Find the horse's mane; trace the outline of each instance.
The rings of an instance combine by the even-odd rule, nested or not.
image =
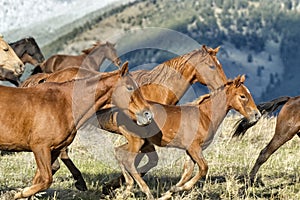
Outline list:
[[[92,47],[82,50],[82,53],[87,54],[91,53],[91,52],[99,46],[101,45],[101,41],[96,41],[98,42],[94,43]]]
[[[193,101],[186,104],[187,105],[199,105],[203,103],[208,101],[212,96],[224,90],[226,86],[228,86],[234,83],[234,80],[228,80],[225,84],[221,86],[217,89],[208,94],[205,94],[199,97]]]
[[[174,76],[173,70],[168,69],[171,68],[178,72],[174,75],[177,76],[181,76],[182,72],[185,70],[185,66],[190,59],[194,56],[201,53],[203,58],[208,53],[202,49],[197,49],[188,53],[174,58],[164,62],[160,64],[151,70],[139,70],[139,72],[136,78],[141,85],[148,84],[152,83],[155,79],[155,83],[164,82],[164,80],[173,78],[169,76]]]

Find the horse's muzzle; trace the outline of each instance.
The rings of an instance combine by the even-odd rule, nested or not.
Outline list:
[[[261,113],[257,110],[258,111],[253,111],[250,116],[249,122],[252,123],[256,122],[257,121],[261,118]]]
[[[144,111],[136,115],[137,120],[137,124],[140,126],[148,125],[149,124],[152,122],[153,116],[152,112],[148,110]]]

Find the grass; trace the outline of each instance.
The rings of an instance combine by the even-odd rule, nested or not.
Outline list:
[[[247,180],[247,176],[257,157],[261,149],[267,144],[274,134],[274,127],[276,122],[276,118],[263,119],[254,127],[250,129],[242,140],[230,140],[231,132],[235,122],[238,116],[227,117],[219,129],[218,135],[213,143],[208,149],[203,152],[209,166],[209,171],[207,177],[200,180],[191,191],[174,194],[172,199],[278,199],[300,199],[300,195],[299,154],[299,138],[295,137],[276,152],[261,168],[258,173],[265,185],[246,189],[244,187]],[[123,142],[122,137],[113,135],[109,133],[104,132],[100,134],[95,130],[84,129],[79,132],[81,132],[71,146],[70,151],[70,156],[81,171],[87,183],[89,190],[84,192],[77,191],[72,177],[64,165],[62,165],[60,170],[55,174],[53,183],[49,189],[36,195],[34,199],[48,200],[65,199],[63,200],[78,199],[87,199],[91,200],[106,199],[122,199],[122,189],[116,190],[115,194],[108,196],[102,196],[103,184],[109,180],[117,176],[120,172],[117,164],[113,156],[113,146]],[[6,155],[1,157],[0,164],[0,200],[6,200],[11,192],[30,185],[36,168],[32,153],[27,153],[23,152],[12,155]],[[181,174],[182,166],[185,157],[183,150],[157,148],[160,158],[158,166],[150,171],[145,177],[145,179],[154,195],[158,197],[178,181]],[[129,199],[145,199],[145,196],[136,185],[132,195]]]

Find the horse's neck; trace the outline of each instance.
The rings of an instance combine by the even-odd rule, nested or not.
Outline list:
[[[142,86],[146,88],[155,85],[160,87],[155,87],[155,93],[162,96],[153,99],[153,97],[149,98],[145,96],[146,99],[166,104],[176,104],[178,100],[182,97],[194,80],[193,79],[194,77],[193,70],[188,63],[181,64],[179,61],[180,58],[175,58],[161,64],[157,66],[153,69],[148,71],[149,70],[143,70],[135,71],[132,73],[137,82]],[[172,96],[172,98],[167,98],[164,96]],[[172,95],[168,95],[169,92]],[[174,101],[173,97],[176,98]]]
[[[203,150],[207,148],[212,142],[216,134],[219,127],[223,121],[227,114],[229,110],[229,106],[227,104],[226,91],[222,90],[214,94],[212,94],[210,98],[199,105],[199,110],[200,108],[210,121],[208,131],[207,129],[207,134],[208,134],[204,143],[202,146]]]
[[[85,56],[85,57],[81,65],[88,69],[99,71],[100,67],[104,61],[106,57],[105,58],[105,54],[101,47],[98,48],[100,49],[94,50],[88,54],[84,54]]]
[[[210,127],[212,132],[213,131],[215,132],[224,119],[228,112],[228,107],[227,102],[226,91],[225,90],[219,91],[218,91],[212,94],[211,93],[211,97],[199,105],[199,109],[204,113],[207,115],[210,120],[211,127]]]
[[[68,95],[72,103],[72,109],[74,121],[77,129],[81,127],[85,121],[87,121],[96,111],[107,103],[110,103],[112,92],[114,83],[117,81],[118,76],[111,76],[103,78],[100,80],[100,76],[98,76],[87,79],[73,81],[69,86]]]

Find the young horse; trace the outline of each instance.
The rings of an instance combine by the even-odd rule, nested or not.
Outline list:
[[[250,180],[251,184],[253,184],[257,173],[259,169],[269,158],[273,153],[288,141],[292,139],[296,134],[300,137],[300,113],[299,109],[300,105],[300,96],[295,97],[281,97],[265,103],[259,104],[263,113],[264,112],[269,113],[275,111],[281,105],[283,105],[278,115],[275,129],[275,133],[273,137],[267,146],[260,152],[259,156],[256,161],[255,164],[250,173]],[[238,131],[240,132],[235,132],[235,136],[243,136],[247,129],[243,130]],[[244,126],[248,128],[251,126]]]
[[[12,43],[9,43],[9,44],[24,64],[28,63],[35,66],[43,62],[45,59],[38,45],[33,37],[26,37],[28,38],[24,38]]]
[[[35,68],[32,74],[35,74],[40,72],[49,73],[55,72],[60,70],[69,66],[80,66],[92,70],[99,71],[101,65],[106,58],[112,61],[115,65],[119,67],[121,63],[121,61],[118,56],[115,48],[115,44],[108,42],[104,43],[98,42],[91,47],[91,48],[83,50],[83,54],[74,56],[72,55],[60,55],[60,54],[52,56],[44,62],[38,67]]]
[[[185,169],[180,181],[161,198],[166,199],[171,198],[171,194],[174,192],[190,190],[199,179],[206,175],[208,168],[207,163],[202,154],[202,150],[206,148],[211,142],[219,126],[230,109],[234,109],[239,112],[252,122],[258,120],[261,115],[256,106],[248,89],[243,84],[246,77],[242,76],[226,83],[226,85],[215,91],[211,95],[207,95],[196,101],[198,105],[194,103],[184,106],[175,106],[151,103],[151,109],[155,123],[149,125],[144,127],[139,127],[133,124],[130,119],[124,116],[120,117],[113,117],[122,135],[126,137],[127,143],[116,148],[116,157],[118,160],[127,184],[126,192],[130,192],[133,186],[133,179],[137,182],[143,192],[146,193],[148,199],[154,199],[147,185],[139,174],[134,164],[135,158],[145,143],[151,143],[163,147],[172,147],[185,149],[190,158],[185,164]],[[192,175],[195,163],[197,164],[199,169],[194,178]]]
[[[33,180],[33,185],[15,194],[15,199],[29,197],[42,190],[49,188],[52,182],[51,163],[58,157],[60,150],[70,145],[74,138],[77,131],[88,118],[107,103],[112,103],[126,112],[128,116],[141,124],[148,124],[151,120],[151,113],[149,110],[149,105],[142,97],[136,83],[128,73],[128,66],[124,65],[119,72],[114,74],[110,73],[107,74],[103,73],[97,76],[90,78],[82,79],[61,83],[46,83],[40,84],[34,87],[24,88],[17,88],[1,86],[0,91],[0,108],[2,112],[0,113],[1,123],[0,128],[1,132],[0,137],[0,149],[14,151],[33,151],[37,165],[37,170]],[[21,107],[22,112],[19,111]]]
[[[10,46],[4,41],[2,36],[0,34],[0,68],[4,69],[2,70],[1,71],[0,80],[6,81],[10,81],[14,83],[15,83],[16,78],[22,74],[24,70],[24,65],[20,59],[18,57]],[[13,73],[9,73],[10,70]]]

